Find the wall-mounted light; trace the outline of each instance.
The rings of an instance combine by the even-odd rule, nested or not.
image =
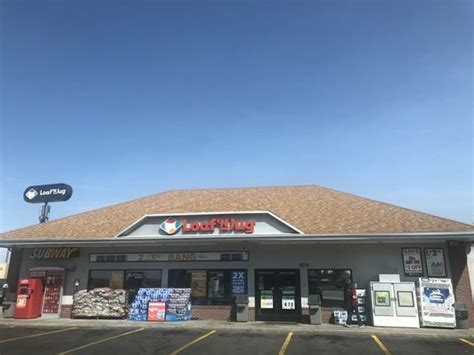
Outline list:
[[[78,289],[80,285],[80,283],[79,279],[76,279],[74,283],[75,288]]]

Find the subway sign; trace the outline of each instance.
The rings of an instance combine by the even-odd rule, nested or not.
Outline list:
[[[255,231],[256,220],[245,220],[241,221],[234,218],[212,218],[206,221],[193,221],[191,222],[186,219],[180,219],[172,217],[168,217],[165,221],[160,224],[160,230],[167,235],[171,235],[176,234],[180,229],[183,234],[187,233],[191,233],[195,234],[200,232],[213,234],[216,230],[220,233],[241,232],[247,234],[251,234]]]
[[[69,259],[73,257],[79,257],[79,248],[34,248],[29,255],[29,259],[57,260],[64,259]]]

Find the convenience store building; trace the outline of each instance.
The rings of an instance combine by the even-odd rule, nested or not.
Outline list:
[[[344,289],[349,282],[357,282],[360,288],[368,288],[370,281],[377,281],[379,274],[399,274],[402,281],[415,281],[420,277],[447,277],[452,279],[456,300],[467,305],[472,316],[474,311],[466,259],[474,236],[474,226],[317,186],[271,187],[171,191],[0,234],[0,246],[11,248],[11,254],[8,284],[15,289],[19,278],[41,278],[58,295],[47,298],[49,303],[43,307],[43,317],[70,317],[74,291],[99,287],[124,288],[133,294],[139,287],[191,287],[194,318],[228,320],[236,295],[249,295],[250,320],[307,322],[308,317],[308,296],[319,293],[323,301],[323,319],[327,322],[333,310],[344,305]]]

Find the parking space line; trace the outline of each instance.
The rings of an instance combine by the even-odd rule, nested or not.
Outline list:
[[[71,330],[77,329],[76,327],[72,327],[72,328],[63,329],[59,330],[42,333],[29,335],[18,337],[8,339],[4,340],[0,340],[0,343],[5,343],[18,340],[30,338],[38,337],[47,335],[52,334],[63,332]]]
[[[371,335],[372,338],[383,352],[386,355],[391,355],[391,353],[388,349],[376,335]]]
[[[140,328],[131,331],[120,334],[114,336],[101,339],[78,347],[59,353],[58,355],[61,355],[71,353],[75,351],[83,349],[94,345],[108,341],[114,339],[125,336],[145,330],[145,328]]]
[[[462,338],[459,338],[459,340],[473,347],[474,347],[474,343]]]
[[[290,342],[293,335],[293,332],[289,332],[278,354],[281,355],[285,355],[285,352]]]
[[[213,330],[195,339],[179,348],[170,354],[172,355],[176,355],[196,343],[216,333],[216,330]]]

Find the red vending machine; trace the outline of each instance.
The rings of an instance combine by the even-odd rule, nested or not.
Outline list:
[[[36,318],[41,316],[42,305],[43,295],[43,284],[41,279],[20,279],[18,287],[16,307],[15,314],[15,318],[29,319],[30,318]]]

